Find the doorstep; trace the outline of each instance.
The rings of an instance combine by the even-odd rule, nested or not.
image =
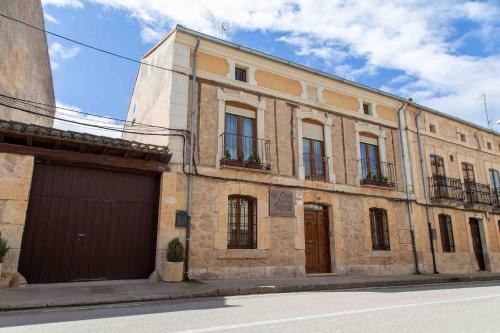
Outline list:
[[[321,277],[326,276],[324,277],[329,276],[338,276],[338,273],[309,273],[311,274],[306,274],[307,277]]]

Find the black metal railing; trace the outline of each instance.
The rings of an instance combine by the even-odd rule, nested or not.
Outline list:
[[[437,176],[429,177],[429,188],[431,200],[441,200],[464,201],[465,197],[463,187],[460,179],[451,178],[443,176]]]
[[[498,187],[496,187],[492,189],[492,204],[493,204],[495,208],[500,208],[500,188]]]
[[[492,193],[491,189],[489,185],[477,183],[473,181],[465,180],[464,185],[465,196],[467,203],[472,204],[484,204],[491,205],[493,204],[492,197]]]
[[[237,134],[224,133],[221,135],[222,141],[222,150],[221,165],[228,165],[255,169],[268,170],[271,168],[269,159],[270,145],[270,141],[253,137],[237,135]]]
[[[393,164],[386,162],[382,162],[375,160],[361,159],[360,161],[362,174],[361,181],[361,185],[370,185],[388,187],[395,187],[395,173]]]
[[[303,153],[304,170],[305,178],[311,180],[328,181],[328,158],[322,155],[314,154]]]

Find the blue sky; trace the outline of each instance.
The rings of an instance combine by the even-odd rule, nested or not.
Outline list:
[[[231,41],[405,97],[411,97],[422,104],[482,125],[486,125],[483,107],[476,97],[481,93],[486,92],[491,120],[500,119],[500,1],[462,1],[444,0],[437,2],[425,0],[405,1],[376,0],[368,1],[258,0],[254,1],[224,0],[209,2],[201,0],[181,1],[153,0],[43,0],[47,30],[134,58],[138,59],[167,31],[177,23],[219,37],[221,22],[229,27]],[[137,70],[136,64],[113,57],[48,36],[57,103],[89,112],[121,118],[125,117]]]

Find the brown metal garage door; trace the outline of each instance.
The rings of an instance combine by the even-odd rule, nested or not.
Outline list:
[[[19,270],[30,283],[47,283],[107,279],[125,279],[146,278],[154,270],[156,239],[159,186],[158,176],[145,174],[61,165],[37,163],[34,170],[28,210],[20,257]]]

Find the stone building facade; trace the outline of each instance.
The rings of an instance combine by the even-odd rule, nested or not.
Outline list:
[[[453,151],[455,163],[445,175],[460,178],[460,189],[464,193],[465,185],[460,166],[462,161],[472,161],[478,170],[473,190],[477,192],[480,183],[489,184],[487,168],[497,168],[500,140],[496,134],[393,95],[382,92],[178,26],[142,58],[144,62],[173,69],[168,72],[143,65],[139,68],[127,119],[131,124],[140,123],[190,130],[194,52],[197,56],[196,71],[194,165],[189,262],[189,277],[196,278],[296,277],[317,273],[352,274],[397,274],[422,272],[472,272],[480,269],[500,271],[498,260],[500,232],[495,215],[494,188],[487,187],[489,204],[468,204],[466,195],[455,201],[431,200],[431,155],[438,149],[447,159]],[[187,169],[189,144],[176,137],[144,137],[128,134],[126,138],[158,144],[167,144],[173,153],[169,185],[172,191],[162,199],[169,204],[170,237],[185,239],[186,229],[175,226],[175,213],[187,208]],[[415,117],[420,112],[422,149],[419,149]],[[423,176],[420,168],[420,152],[425,162]],[[466,143],[460,142],[462,133],[469,136]],[[430,122],[434,125],[432,134],[428,128]],[[482,254],[485,264],[478,263]],[[195,51],[197,38],[200,47]]]
[[[10,105],[14,103],[10,97],[41,103],[50,106],[55,106],[52,76],[46,37],[45,33],[40,32],[14,21],[0,17],[0,46],[0,60],[0,95],[0,103]],[[44,28],[44,21],[41,0],[17,0],[15,1],[0,1],[0,12],[12,18],[26,22],[37,27]],[[0,119],[17,121],[51,127],[53,126],[53,118],[32,114],[0,105]],[[43,114],[56,113],[53,108],[45,106]]]

